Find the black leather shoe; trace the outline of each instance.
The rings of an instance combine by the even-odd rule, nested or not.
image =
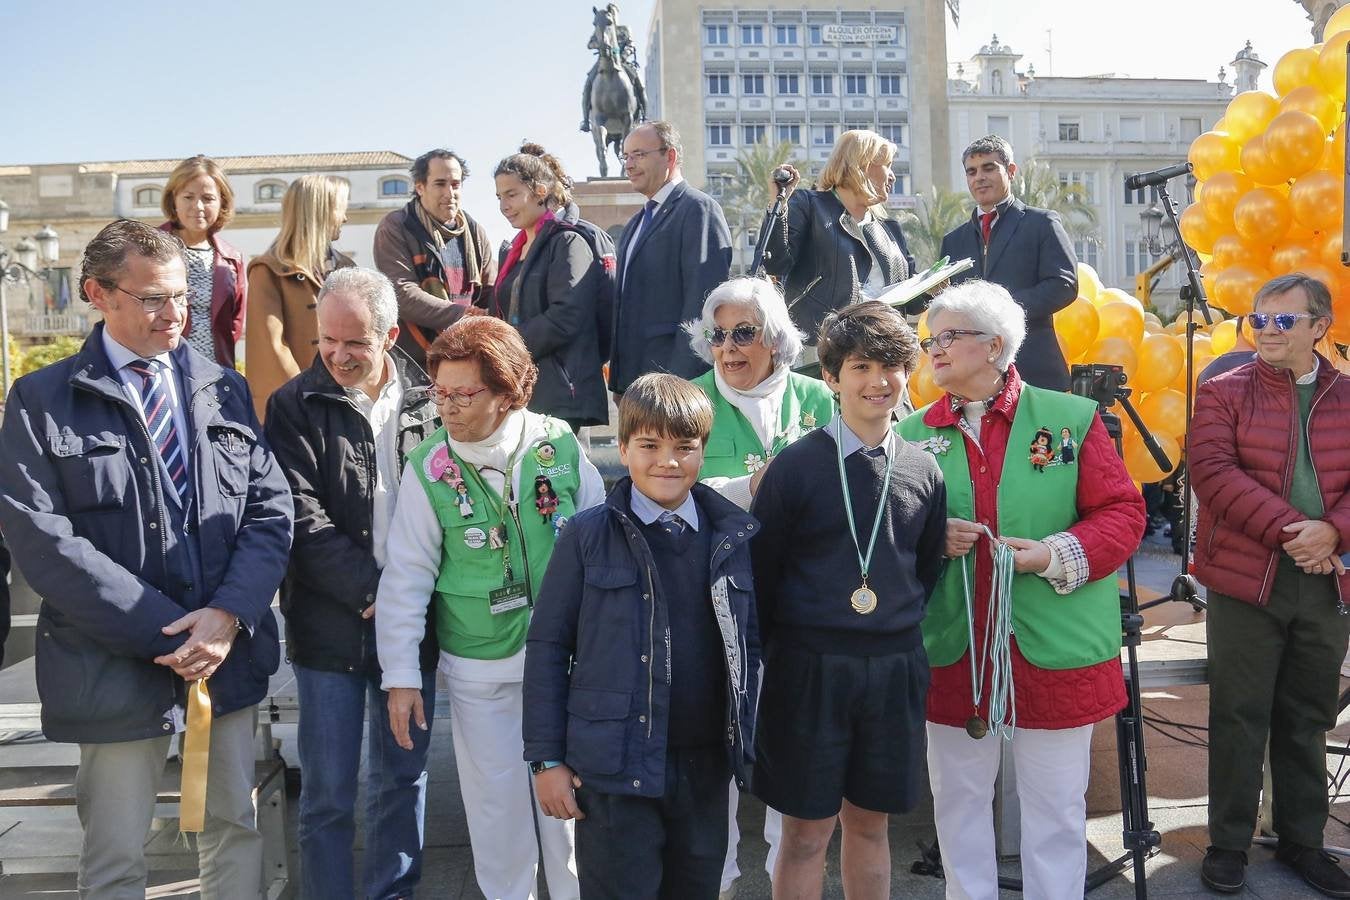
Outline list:
[[[1339,865],[1339,859],[1326,851],[1292,844],[1282,844],[1277,848],[1276,858],[1293,869],[1311,886],[1326,896],[1338,898],[1350,898],[1350,877]]]
[[[1225,893],[1236,893],[1245,886],[1245,870],[1247,863],[1247,854],[1242,851],[1228,850],[1210,846],[1207,851],[1201,870],[1202,881],[1211,889]]]

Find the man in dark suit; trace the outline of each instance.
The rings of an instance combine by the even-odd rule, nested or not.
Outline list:
[[[969,257],[976,265],[953,281],[958,282],[977,277],[1004,286],[1027,313],[1027,335],[1015,362],[1024,381],[1046,389],[1065,391],[1070,387],[1069,371],[1054,334],[1052,314],[1071,304],[1077,295],[1077,267],[1073,249],[1057,213],[1027,206],[1012,196],[1011,181],[1017,170],[1011,146],[1002,138],[992,134],[973,142],[962,155],[969,190],[977,205],[970,220],[944,236],[940,254],[955,260]]]
[[[643,211],[634,216],[626,226],[617,248],[618,275],[610,368],[610,389],[619,395],[640,375],[658,370],[693,379],[710,368],[693,352],[680,324],[700,317],[706,296],[728,277],[731,258],[731,237],[721,209],[711,197],[685,183],[680,172],[681,148],[678,134],[669,122],[655,121],[632,130],[624,143],[625,173],[635,189],[647,198]]]

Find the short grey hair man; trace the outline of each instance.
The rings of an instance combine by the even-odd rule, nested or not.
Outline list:
[[[932,321],[942,312],[962,315],[974,328],[991,336],[1000,336],[1003,340],[1002,348],[994,363],[999,370],[1005,372],[1012,363],[1026,336],[1026,315],[1024,310],[1001,285],[975,279],[947,289],[937,295],[928,310],[928,321]]]
[[[773,283],[765,279],[745,276],[733,278],[720,285],[711,292],[705,302],[699,319],[685,323],[683,327],[690,338],[690,345],[696,355],[709,364],[713,363],[712,349],[707,336],[716,326],[715,315],[720,307],[731,304],[746,306],[756,311],[756,323],[762,328],[760,342],[771,350],[775,369],[783,365],[791,365],[796,362],[804,347],[804,336],[791,321],[783,295]]]
[[[962,157],[963,164],[973,156],[980,155],[992,155],[998,157],[1005,168],[1015,164],[1014,153],[1012,146],[1007,140],[997,135],[992,134],[980,138],[971,143],[963,152]]]
[[[372,269],[357,267],[345,267],[333,271],[327,278],[321,288],[315,308],[321,308],[327,296],[335,293],[354,296],[364,301],[370,313],[371,329],[375,334],[385,335],[397,324],[398,312],[396,295],[392,282],[380,272]]]

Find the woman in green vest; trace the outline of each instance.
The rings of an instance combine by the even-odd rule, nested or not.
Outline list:
[[[1026,385],[1012,363],[1026,333],[1026,312],[1003,287],[973,280],[939,293],[928,313],[931,336],[922,342],[944,396],[901,422],[898,433],[933,453],[945,477],[948,504],[947,567],[931,599],[922,630],[932,669],[927,714],[929,768],[939,840],[949,896],[996,899],[998,892],[991,803],[1004,738],[1014,753],[1021,813],[1023,893],[1030,898],[1082,898],[1086,868],[1085,805],[1093,724],[1118,712],[1127,702],[1120,660],[1121,618],[1115,574],[1138,546],[1144,530],[1144,506],[1097,413],[1094,401]]]
[[[707,296],[700,319],[685,324],[694,352],[714,368],[692,381],[708,395],[715,414],[699,478],[723,496],[748,510],[759,480],[769,461],[788,444],[829,421],[833,414],[833,395],[821,380],[790,371],[804,348],[803,336],[791,320],[781,291],[766,278],[738,277],[722,283]],[[739,837],[737,822],[738,789],[731,783],[728,850],[721,889],[728,892],[740,874],[736,859]],[[765,869],[772,875],[782,828],[779,813],[767,808],[764,835],[769,848]]]
[[[828,421],[833,413],[833,396],[821,380],[792,372],[791,367],[803,350],[803,336],[791,321],[781,291],[766,279],[739,276],[721,284],[707,296],[700,319],[684,325],[694,352],[714,368],[692,382],[706,392],[714,408],[714,420],[699,478],[742,508],[748,509],[759,474],[775,454],[801,436]]]
[[[442,427],[409,455],[389,536],[388,559],[376,598],[376,639],[392,729],[400,745],[410,748],[409,727],[426,727],[417,683],[418,643],[431,614],[440,646],[439,669],[448,689],[455,756],[478,884],[485,896],[521,900],[534,896],[540,856],[534,838],[537,830],[550,897],[578,898],[571,824],[536,814],[521,733],[524,644],[534,595],[549,560],[557,533],[574,513],[604,501],[602,480],[565,422],[527,411],[538,372],[517,330],[495,318],[474,315],[460,320],[438,336],[428,350],[427,363]]]

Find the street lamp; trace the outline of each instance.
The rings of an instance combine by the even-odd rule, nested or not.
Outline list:
[[[1140,217],[1147,246],[1151,255],[1156,257],[1172,252],[1177,241],[1177,232],[1171,221],[1156,203],[1140,213]]]
[[[12,383],[9,344],[8,312],[6,290],[8,284],[26,283],[32,277],[43,277],[38,268],[40,263],[45,270],[59,259],[59,234],[49,225],[44,225],[33,238],[23,237],[16,243],[13,254],[0,242],[0,371],[3,375],[3,380],[0,384],[0,400],[6,397]],[[0,233],[7,232],[9,223],[9,206],[0,199]]]

